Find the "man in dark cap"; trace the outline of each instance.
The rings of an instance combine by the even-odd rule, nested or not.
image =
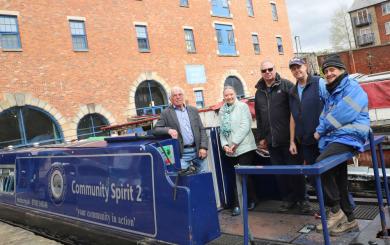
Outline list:
[[[319,147],[321,154],[316,160],[317,162],[333,155],[349,152],[364,151],[363,146],[368,137],[370,126],[370,121],[368,111],[368,99],[367,95],[356,80],[349,78],[346,69],[339,56],[331,56],[326,58],[322,65],[322,70],[327,81],[326,88],[329,93],[329,97],[325,101],[324,108],[319,120],[319,124],[313,137],[319,141]],[[328,209],[327,216],[327,224],[331,235],[337,236],[349,231],[354,231],[359,229],[358,224],[353,214],[353,208],[349,200],[347,173],[347,162],[345,162],[325,173],[322,177],[325,199],[325,205]],[[316,229],[322,232],[323,226],[319,224]]]
[[[327,95],[327,92],[325,86],[325,82],[320,76],[313,76],[308,73],[308,68],[305,61],[299,57],[295,57],[290,60],[289,65],[290,71],[297,81],[294,87],[290,89],[289,103],[291,112],[290,127],[290,153],[294,155],[299,154],[303,159],[304,163],[310,165],[314,163],[319,154],[318,144],[313,135],[319,123],[319,117],[323,108],[323,102]],[[304,196],[301,203],[301,211],[307,213],[311,211],[311,209],[306,196],[306,191],[304,178],[302,175],[300,181],[295,184],[301,188],[300,194]]]

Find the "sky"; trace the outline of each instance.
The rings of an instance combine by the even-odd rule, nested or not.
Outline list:
[[[354,0],[285,0],[287,7],[294,48],[294,52],[296,46],[294,40],[294,36],[299,36],[302,52],[311,52],[320,51],[331,48],[329,32],[331,25],[331,19],[334,12],[344,4],[349,8],[352,4]]]

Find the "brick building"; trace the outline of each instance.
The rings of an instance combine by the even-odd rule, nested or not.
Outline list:
[[[355,0],[350,9],[349,8],[349,13],[351,18],[356,47],[360,47],[380,45],[386,44],[390,43],[390,1],[382,0]]]
[[[369,74],[385,72],[390,71],[390,44],[384,44],[386,45],[381,45],[356,49],[349,51],[343,51],[337,53],[345,64],[347,69],[349,73],[356,73]],[[329,54],[317,56],[318,64],[321,65],[326,56],[330,55]]]
[[[24,1],[0,0],[0,36],[1,42],[0,63],[0,146],[31,144],[35,142],[60,142],[66,139],[84,138],[91,135],[99,135],[100,125],[126,122],[132,116],[159,112],[168,105],[168,92],[172,86],[179,85],[185,89],[187,102],[200,107],[210,106],[221,100],[224,83],[234,85],[240,96],[254,96],[254,85],[260,77],[259,64],[264,58],[273,60],[279,73],[291,78],[287,62],[293,55],[287,10],[283,0],[267,1],[240,0],[236,1],[220,0],[163,0],[61,1],[50,0]]]
[[[390,71],[390,1],[378,0],[355,0],[349,10],[349,13],[351,18],[356,49],[349,51],[343,51],[338,53],[345,64],[349,73],[358,73],[369,74]],[[320,65],[328,54],[326,55],[319,55],[317,58]]]

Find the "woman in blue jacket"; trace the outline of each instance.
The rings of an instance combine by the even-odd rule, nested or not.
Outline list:
[[[363,151],[363,146],[368,137],[370,126],[370,121],[368,111],[368,99],[367,95],[356,80],[349,78],[344,65],[341,61],[339,56],[333,56],[327,57],[321,67],[327,81],[326,87],[329,93],[329,97],[325,101],[324,108],[320,118],[319,124],[314,135],[315,139],[319,140],[319,147],[321,154],[316,160],[318,162],[330,156],[346,152],[350,152]],[[347,173],[347,162],[345,162],[330,170],[323,175],[322,179],[325,197],[325,204],[328,209],[327,216],[327,224],[331,235],[335,236],[340,235],[346,232],[359,229],[358,224],[353,214],[353,209],[349,200]],[[318,224],[316,229],[322,232],[322,225]]]

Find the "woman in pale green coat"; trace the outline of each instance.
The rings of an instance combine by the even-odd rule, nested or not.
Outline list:
[[[248,105],[242,102],[237,100],[236,93],[233,87],[229,86],[226,86],[223,91],[224,103],[219,112],[220,128],[220,136],[221,144],[230,164],[234,165],[238,164],[243,165],[253,165],[256,147],[255,139],[251,129],[252,119]],[[256,197],[251,178],[248,178],[248,210],[254,209]],[[234,207],[232,211],[232,215],[235,216],[240,214],[240,209],[238,205],[237,189],[234,181]]]

